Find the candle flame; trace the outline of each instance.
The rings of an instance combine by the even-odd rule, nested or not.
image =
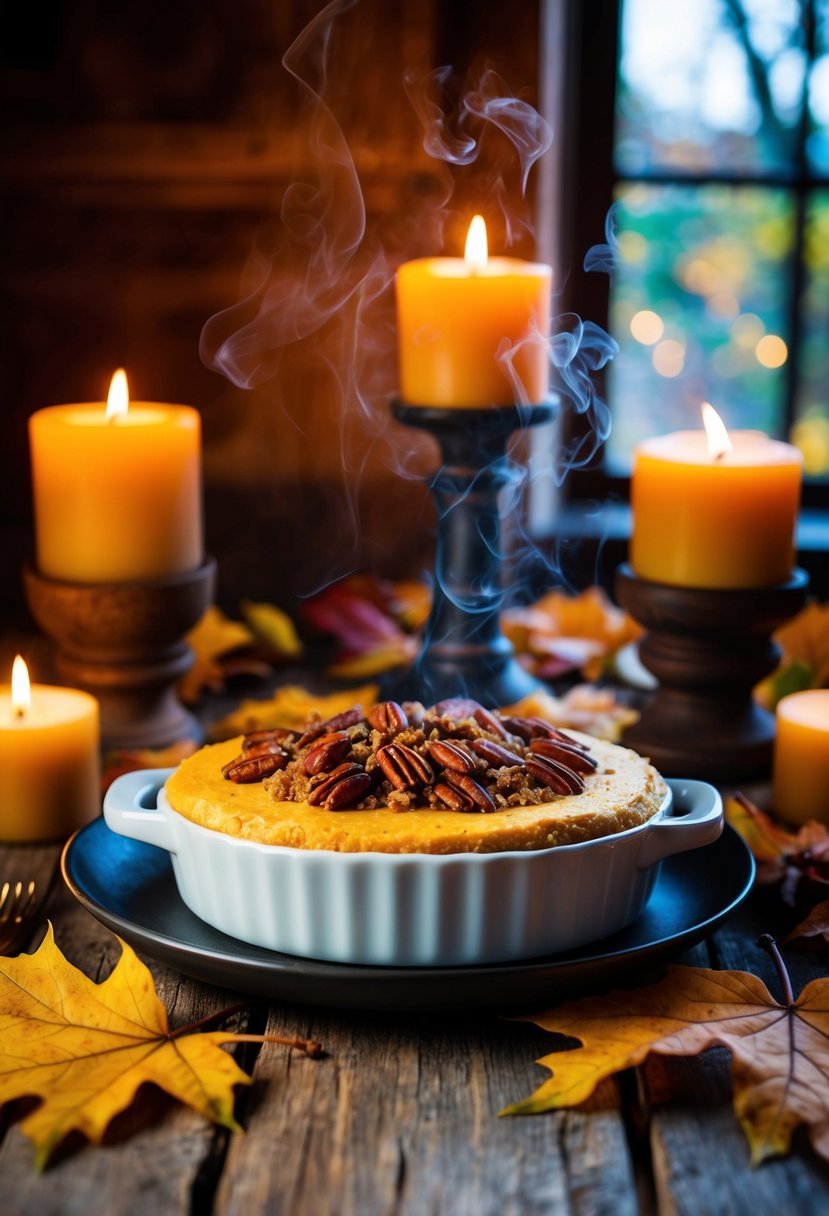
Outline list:
[[[126,373],[124,369],[118,369],[113,375],[107,400],[106,411],[106,420],[111,421],[127,414],[129,405],[129,394]]]
[[[28,669],[21,655],[17,655],[14,660],[11,681],[11,697],[12,707],[16,717],[22,718],[31,706],[31,690]]]
[[[475,215],[471,221],[466,239],[464,256],[467,268],[473,271],[478,271],[486,268],[488,260],[488,247],[486,226],[484,218],[480,215]]]
[[[715,409],[708,402],[703,402],[701,408],[708,442],[709,452],[712,460],[718,460],[731,451],[733,447],[726,428],[721,418]]]

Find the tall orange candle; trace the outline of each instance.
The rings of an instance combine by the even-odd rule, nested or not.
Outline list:
[[[803,823],[813,819],[829,824],[829,689],[819,689],[792,694],[781,699],[776,709],[776,734],[774,747],[772,807],[778,815],[794,823]]]
[[[803,460],[797,448],[752,431],[726,433],[717,414],[709,405],[704,412],[706,432],[678,432],[643,442],[635,449],[631,485],[633,523],[630,558],[635,573],[643,579],[670,585],[707,588],[738,588],[770,586],[790,579],[795,563],[795,538]]]
[[[413,405],[467,408],[541,402],[547,397],[549,372],[547,336],[550,322],[551,267],[506,257],[488,258],[485,222],[477,215],[470,225],[464,258],[423,258],[400,265],[396,278],[400,388],[403,401]]]
[[[77,690],[30,683],[25,664],[19,655],[14,664],[11,686],[0,687],[0,840],[17,842],[62,838],[100,812],[99,736],[99,710],[96,698]]]
[[[54,579],[84,583],[147,580],[196,569],[203,561],[200,454],[200,419],[196,410],[188,406],[128,401],[126,376],[116,372],[106,408],[103,403],[54,406],[37,411],[29,420],[35,520],[37,565],[41,573]]]

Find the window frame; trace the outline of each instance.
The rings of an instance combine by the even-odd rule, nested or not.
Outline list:
[[[792,193],[795,225],[790,296],[784,420],[787,435],[794,419],[798,386],[798,355],[803,319],[802,301],[808,275],[802,255],[810,194],[829,185],[829,178],[809,171],[805,146],[810,123],[808,105],[803,105],[796,135],[798,157],[795,174],[738,174],[653,171],[635,174],[619,171],[614,164],[615,114],[623,0],[568,0],[568,76],[566,117],[568,122],[565,180],[570,185],[561,193],[561,289],[555,302],[558,313],[574,312],[608,328],[610,281],[607,275],[583,272],[583,258],[589,248],[603,240],[606,223],[618,184],[688,185],[727,184],[789,189]],[[564,497],[569,501],[600,500],[628,501],[631,478],[606,471],[602,447],[588,467],[570,471],[563,486]],[[829,508],[829,480],[803,479],[803,506]],[[814,59],[817,29],[815,0],[804,0],[805,48],[810,64]],[[579,418],[568,420],[571,436],[578,436]]]

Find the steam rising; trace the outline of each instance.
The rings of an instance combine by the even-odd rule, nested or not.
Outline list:
[[[402,249],[383,248],[367,226],[365,203],[355,164],[345,135],[326,100],[328,66],[337,22],[358,0],[331,0],[291,45],[281,61],[304,95],[309,156],[303,158],[304,174],[284,191],[271,248],[253,253],[245,272],[242,299],[206,321],[199,351],[203,362],[241,388],[252,389],[277,375],[284,350],[331,325],[333,333],[323,355],[342,396],[340,444],[354,549],[360,532],[353,486],[365,466],[372,444],[386,444],[390,469],[399,477],[421,477],[423,438],[395,427],[393,444],[389,439],[388,401],[395,391],[392,285],[394,266],[413,253],[415,233],[430,240],[443,223],[461,176],[471,176],[477,208],[502,215],[503,240],[507,248],[533,227],[525,195],[532,167],[553,143],[550,125],[529,103],[511,95],[503,79],[487,67],[453,106],[450,102],[451,67],[441,67],[418,78],[408,74],[402,82],[422,129],[424,149],[445,167],[446,188],[438,210],[424,203],[422,214],[402,217],[410,231],[401,234]],[[573,315],[558,318],[552,335],[534,335],[531,340],[548,342],[552,386],[583,421],[576,438],[561,443],[552,473],[559,485],[570,469],[589,462],[610,431],[610,415],[593,379],[618,350],[616,343],[597,325]],[[606,244],[588,252],[584,269],[610,271],[615,243],[609,216]],[[506,347],[499,353],[515,384],[517,402],[527,398],[513,367],[518,347]],[[516,461],[508,492],[517,506],[526,469]],[[528,541],[517,558],[519,567],[532,568],[540,557]],[[343,566],[329,571],[330,582],[347,572]],[[345,547],[330,562],[349,560]],[[440,254],[439,240],[424,252]]]

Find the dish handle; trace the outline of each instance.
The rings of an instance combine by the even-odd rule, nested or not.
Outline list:
[[[708,783],[691,779],[673,779],[669,783],[673,793],[673,814],[649,824],[639,851],[636,864],[639,869],[647,869],[669,855],[710,844],[721,835],[723,828],[723,807],[721,797],[717,789]]]
[[[170,823],[157,806],[157,797],[173,768],[140,770],[121,775],[111,784],[105,795],[103,806],[104,818],[109,828],[121,835],[157,846],[170,852],[175,852],[173,835]]]

